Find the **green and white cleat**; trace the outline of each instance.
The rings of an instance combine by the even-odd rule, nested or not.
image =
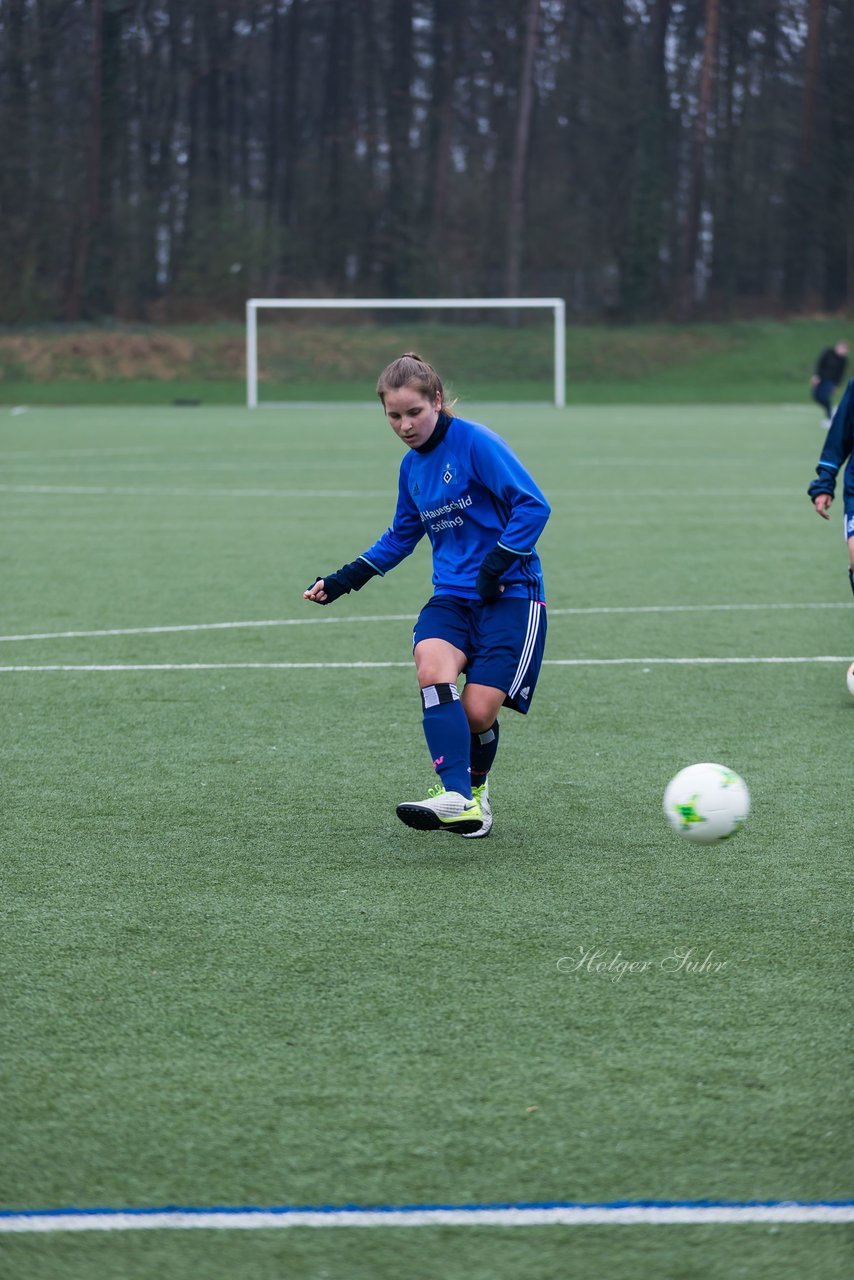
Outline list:
[[[463,835],[475,833],[483,824],[483,812],[478,799],[470,799],[455,791],[446,791],[440,783],[429,789],[428,798],[419,802],[403,803],[397,806],[397,816],[407,825],[418,830],[443,830]]]
[[[493,817],[488,794],[488,779],[483,785],[472,788],[473,798],[480,803],[483,818],[480,828],[474,831],[464,833],[466,839],[481,838],[489,836],[493,823]]]

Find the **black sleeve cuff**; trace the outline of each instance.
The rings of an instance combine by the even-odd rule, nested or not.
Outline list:
[[[807,492],[812,501],[821,494],[828,494],[833,497],[835,490],[835,477],[828,477],[820,476],[809,484]]]
[[[379,571],[362,558],[342,567],[332,576],[341,582],[346,591],[358,591],[373,577],[378,575]]]

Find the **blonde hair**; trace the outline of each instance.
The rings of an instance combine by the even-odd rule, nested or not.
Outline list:
[[[452,412],[454,401],[447,401],[443,383],[435,369],[415,352],[406,352],[388,365],[379,376],[376,389],[378,397],[384,405],[386,392],[410,386],[433,402],[439,395],[441,409],[446,412]]]

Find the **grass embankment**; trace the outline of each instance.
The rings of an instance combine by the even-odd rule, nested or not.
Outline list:
[[[721,324],[570,327],[567,336],[567,384],[570,403],[780,403],[805,401],[809,377],[818,351],[847,333],[851,322],[839,317]],[[349,321],[343,312],[331,323],[264,316],[259,331],[259,375],[261,400],[369,399],[377,371],[400,350],[416,349],[442,369],[463,399],[523,400],[551,398],[552,371],[551,324],[526,324],[516,330],[500,325],[446,325],[410,322],[376,325]],[[47,328],[0,333],[0,403],[13,404],[167,404],[183,399],[225,404],[245,402],[245,334],[240,323],[168,327]]]

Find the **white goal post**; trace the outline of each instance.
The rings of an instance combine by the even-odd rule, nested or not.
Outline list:
[[[260,309],[312,309],[316,310],[343,309],[375,310],[380,309],[404,310],[459,309],[515,309],[536,308],[552,310],[554,323],[554,406],[560,408],[565,407],[565,301],[561,298],[525,298],[328,299],[284,298],[252,298],[246,302],[246,352],[247,406],[251,409],[258,408],[258,363],[257,314]]]

